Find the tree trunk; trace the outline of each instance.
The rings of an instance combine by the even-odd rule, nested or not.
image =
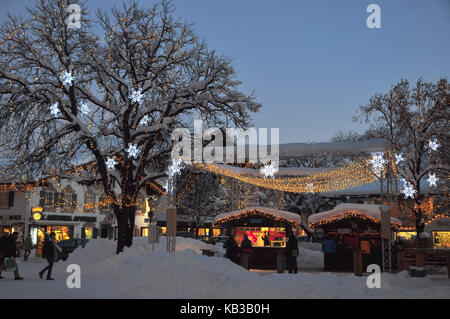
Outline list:
[[[117,219],[118,227],[118,240],[117,244],[116,255],[123,251],[124,247],[130,247],[132,244],[134,235],[135,217],[136,207],[132,206],[128,207],[119,208],[115,210],[115,214]]]

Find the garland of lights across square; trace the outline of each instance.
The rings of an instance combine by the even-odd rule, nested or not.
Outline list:
[[[279,190],[277,191],[296,193],[316,193],[338,191],[352,188],[375,182],[377,178],[370,169],[366,159],[359,159],[354,162],[335,169],[327,170],[308,176],[299,177],[273,178],[266,178],[241,174],[214,164],[198,163],[193,164],[194,167],[214,174],[236,179],[241,182],[268,189]]]

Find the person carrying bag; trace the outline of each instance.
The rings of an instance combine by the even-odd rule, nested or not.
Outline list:
[[[17,247],[16,243],[19,233],[15,232],[9,236],[4,235],[0,239],[0,255],[2,255],[1,259],[3,258],[2,262],[2,266],[0,270],[0,279],[4,279],[1,276],[1,272],[2,270],[14,272],[15,280],[24,280],[20,277],[18,267],[16,261],[16,257]]]

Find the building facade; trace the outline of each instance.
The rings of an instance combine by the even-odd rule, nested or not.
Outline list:
[[[117,239],[117,222],[114,214],[110,206],[98,207],[97,203],[102,200],[101,192],[94,188],[85,186],[71,180],[62,180],[57,182],[50,181],[46,186],[33,187],[28,191],[9,191],[4,189],[0,190],[0,230],[8,233],[19,232],[19,242],[25,238],[28,233],[31,237],[32,241],[35,245],[44,239],[44,233],[55,232],[58,241],[77,238],[84,239],[101,238]],[[135,236],[147,235],[145,217],[146,208],[145,203],[146,199],[142,195],[140,199],[135,222]]]

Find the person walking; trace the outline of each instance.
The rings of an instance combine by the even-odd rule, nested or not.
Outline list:
[[[297,257],[299,254],[298,242],[296,237],[295,237],[294,233],[291,232],[289,235],[287,245],[286,243],[287,260],[287,264],[289,273],[293,273],[296,274],[298,269],[297,268]]]
[[[58,255],[58,248],[56,244],[56,235],[53,231],[49,236],[45,238],[42,250],[42,256],[47,259],[48,264],[49,265],[39,272],[39,276],[42,280],[43,279],[43,275],[47,270],[47,280],[54,280],[51,276],[54,261],[57,259]]]
[[[2,255],[1,260],[2,261],[1,265],[3,265],[5,258],[10,258],[14,260],[15,268],[14,272],[15,280],[24,280],[22,279],[24,278],[20,277],[18,267],[16,262],[17,250],[17,240],[19,235],[16,231],[9,236],[5,236],[5,234],[3,234],[3,235],[0,242],[0,254]],[[0,279],[4,279],[1,275],[1,273],[2,269],[0,267]]]
[[[24,242],[24,261],[27,261],[28,258],[31,253],[31,251],[33,246],[31,238],[28,235]]]

